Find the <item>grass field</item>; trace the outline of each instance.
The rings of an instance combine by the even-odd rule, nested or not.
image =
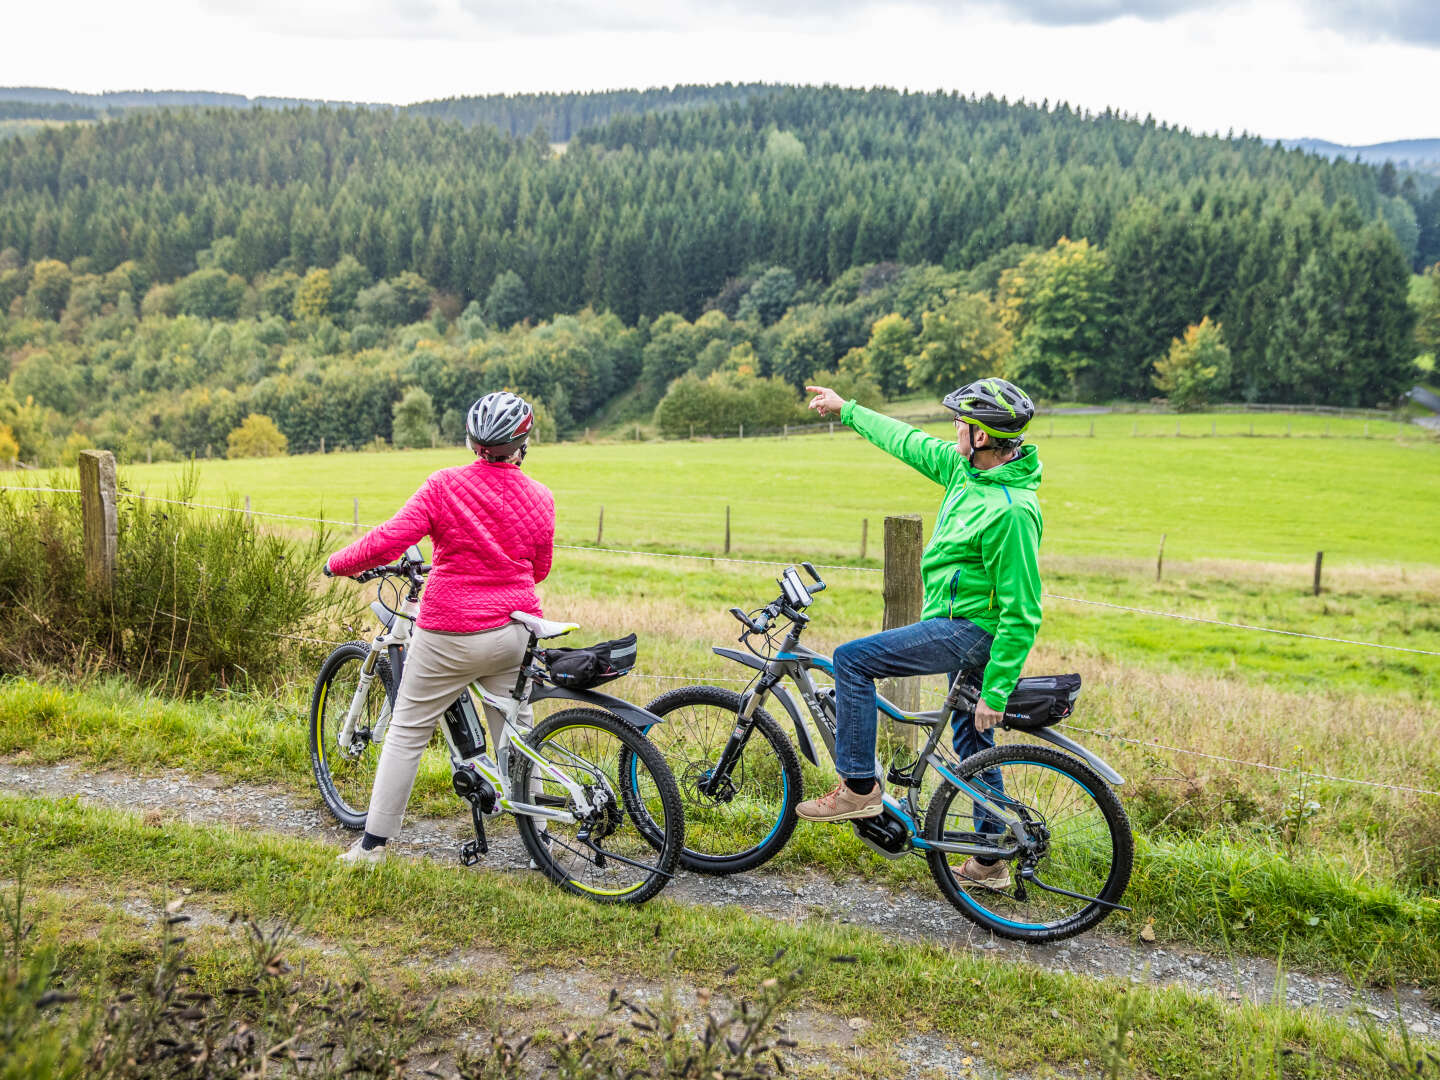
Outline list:
[[[1213,416],[1065,416],[1038,422],[1034,437],[1046,470],[1040,491],[1046,521],[1045,556],[1153,559],[1164,533],[1166,558],[1303,563],[1324,549],[1327,563],[1440,565],[1440,535],[1416,523],[1440,517],[1440,443],[1417,427],[1378,421],[1224,414]],[[541,445],[534,449],[526,468],[556,493],[560,543],[594,543],[600,506],[605,508],[604,539],[608,546],[711,552],[723,549],[726,507],[731,507],[731,554],[821,561],[858,560],[863,520],[869,519],[869,559],[879,556],[884,515],[919,512],[932,525],[938,488],[837,425],[835,434],[737,440]],[[387,518],[432,470],[466,461],[462,447],[400,453],[315,455],[273,460],[199,462],[199,496],[238,504],[249,494],[253,511],[350,519],[358,497],[362,523]],[[158,465],[122,468],[122,482],[155,495],[175,483],[184,465]],[[946,436],[948,424],[928,429]]]

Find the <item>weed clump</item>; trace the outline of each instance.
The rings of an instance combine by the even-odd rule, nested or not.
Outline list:
[[[176,693],[203,692],[221,687],[277,685],[289,675],[297,653],[293,637],[331,608],[336,592],[315,590],[314,581],[329,543],[322,530],[301,544],[259,529],[251,516],[191,507],[196,480],[192,472],[165,501],[121,497],[118,507],[118,562],[113,595],[101,595],[87,586],[79,496],[0,490],[0,548],[9,554],[0,564],[0,670],[34,672],[55,667],[74,674],[118,672]]]

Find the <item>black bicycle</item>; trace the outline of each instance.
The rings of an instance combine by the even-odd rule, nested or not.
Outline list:
[[[897,723],[928,729],[928,738],[912,759],[877,765],[877,774],[902,791],[899,798],[886,794],[881,816],[849,822],[861,840],[886,858],[923,855],[943,895],[966,917],[1002,936],[1034,942],[1057,940],[1088,930],[1121,904],[1131,871],[1134,841],[1126,814],[1110,785],[1124,781],[1104,760],[1049,727],[1070,714],[1079,691],[1079,676],[1021,679],[1002,723],[1053,745],[1001,744],[960,760],[943,738],[957,714],[967,723],[980,694],[975,679],[961,677],[938,711],[911,713],[878,696],[880,711]],[[733,607],[747,651],[716,647],[713,652],[755,670],[754,679],[743,693],[712,686],[683,687],[661,694],[647,708],[668,722],[646,733],[665,756],[680,785],[687,820],[683,865],[708,874],[728,874],[756,868],[775,856],[792,836],[803,783],[800,755],[818,767],[820,761],[806,715],[834,761],[835,689],[814,685],[813,670],[833,677],[833,662],[800,644],[814,595],[827,587],[810,563],[802,563],[814,584],[807,585],[792,565],[781,575],[779,598],[749,613]],[[978,881],[959,875],[960,866],[973,856],[988,865],[1004,862],[1007,872]],[[772,697],[792,720],[799,752],[763,705]],[[932,795],[921,819],[921,793],[931,772]],[[806,708],[802,712],[782,681],[790,681]]]

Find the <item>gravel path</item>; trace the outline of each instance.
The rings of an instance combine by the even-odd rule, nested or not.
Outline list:
[[[662,895],[683,903],[740,907],[749,912],[792,922],[828,921],[866,927],[898,940],[929,940],[1055,971],[1128,980],[1134,984],[1177,985],[1230,1000],[1272,1001],[1276,993],[1276,963],[1263,957],[1223,958],[1174,946],[1148,947],[1100,930],[1054,945],[1027,946],[995,938],[967,921],[937,895],[892,891],[862,882],[839,885],[818,875],[784,876],[760,872],[718,879],[683,872]],[[326,840],[340,848],[356,835],[338,827],[318,803],[276,788],[236,783],[214,776],[195,777],[173,770],[144,776],[115,771],[90,771],[70,764],[46,765],[0,762],[0,789],[24,795],[80,796],[83,801],[148,813],[195,824],[222,823]],[[1440,1039],[1440,1011],[1429,1005],[1419,987],[1402,987],[1397,995],[1356,986],[1340,976],[1286,971],[1283,991],[1288,1006],[1344,1016],[1361,1006],[1382,1026],[1394,1022],[1397,1007],[1411,1032],[1433,1040]],[[454,819],[414,821],[391,847],[395,854],[454,863],[459,843],[468,837],[469,824],[458,808]],[[490,831],[491,847],[482,866],[490,872],[527,873],[528,857],[512,827]]]

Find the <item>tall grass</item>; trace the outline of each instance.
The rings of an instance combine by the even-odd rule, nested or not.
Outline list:
[[[296,639],[307,625],[330,609],[335,593],[311,585],[330,545],[323,530],[300,542],[263,531],[247,515],[214,513],[182,505],[195,491],[195,475],[185,475],[167,503],[123,498],[118,509],[118,563],[113,595],[104,595],[87,586],[83,545],[83,527],[78,495],[0,492],[0,621],[0,670],[25,671],[56,667],[76,673],[119,672],[171,692],[190,693],[246,685],[275,686],[290,675]]]

